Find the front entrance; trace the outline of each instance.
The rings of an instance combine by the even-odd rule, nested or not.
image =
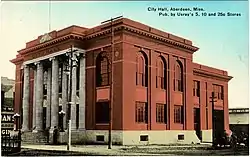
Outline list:
[[[46,107],[43,107],[43,130],[47,129],[46,128]]]
[[[201,132],[200,121],[200,108],[194,108],[194,129],[196,132],[197,137],[201,140],[202,140]]]
[[[224,133],[224,111],[222,110],[217,110],[213,109],[213,139],[218,139],[222,137]]]

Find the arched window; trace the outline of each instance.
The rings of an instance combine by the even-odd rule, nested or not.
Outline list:
[[[183,92],[183,67],[181,62],[177,60],[175,64],[174,71],[174,90],[177,91]]]
[[[147,59],[146,55],[142,52],[140,52],[137,54],[136,63],[136,85],[144,86],[147,87],[147,75],[148,71],[147,66]]]
[[[166,63],[164,59],[165,58],[159,57],[158,58],[156,64],[156,88],[166,89],[167,80],[166,73]]]
[[[109,60],[106,53],[102,52],[99,54],[98,55],[96,59],[96,86],[98,87],[102,86],[106,86],[110,85],[111,77],[110,79],[111,74],[110,76],[110,69],[111,71],[110,67]]]

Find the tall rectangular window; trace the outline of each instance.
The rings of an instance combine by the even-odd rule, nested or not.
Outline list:
[[[224,100],[224,94],[223,87],[224,86],[220,85],[213,84],[213,92],[215,93],[215,97],[219,100]]]
[[[147,123],[148,119],[147,121],[148,115],[148,110],[147,103],[145,102],[136,102],[136,106],[135,104],[136,108],[135,107],[136,114],[135,112],[136,116],[136,122],[141,123]]]
[[[103,122],[104,124],[109,123],[109,102],[97,102],[96,105],[96,109],[95,107],[96,113],[95,111],[96,123],[102,124]]]
[[[193,81],[193,96],[201,97],[200,96],[200,82],[198,81]]]
[[[156,104],[156,122],[159,123],[167,123],[167,109],[166,104]]]
[[[178,123],[183,124],[184,118],[183,112],[184,114],[183,110],[183,106],[179,105],[174,105],[174,123]]]
[[[76,104],[76,127],[78,130],[79,126],[79,104]]]

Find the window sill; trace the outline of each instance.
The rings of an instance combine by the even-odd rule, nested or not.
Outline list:
[[[99,89],[106,89],[111,87],[109,86],[102,86],[100,87],[96,87],[97,91]]]
[[[163,122],[156,122],[157,125],[167,125],[167,123]]]
[[[109,123],[97,123],[94,125],[109,125]]]

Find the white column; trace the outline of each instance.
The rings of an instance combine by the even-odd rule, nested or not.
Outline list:
[[[29,121],[29,94],[30,96],[29,86],[30,82],[29,81],[30,76],[29,75],[29,66],[25,65],[24,66],[24,82],[23,89],[24,87],[23,92],[23,102],[22,106],[23,110],[23,118],[22,131],[28,131],[29,129],[28,125]]]
[[[71,102],[71,118],[72,130],[76,130],[76,89],[77,83],[76,85],[77,66],[76,68],[77,63],[74,61],[73,60],[72,75],[72,84],[71,89],[72,87]],[[76,54],[73,54],[73,57],[76,57]]]
[[[85,60],[84,56],[81,56],[80,61],[80,77],[78,78],[80,78],[79,82],[80,80],[79,93],[79,100],[80,98],[79,107],[79,129],[81,130],[85,130],[85,100],[86,102],[85,97],[85,93],[86,95],[85,90],[86,92],[85,87]]]
[[[66,80],[68,80],[66,72],[65,74],[64,71],[66,67],[66,66],[64,63],[63,66],[62,73],[63,71],[62,80],[62,109],[65,113],[66,112],[67,106],[67,99],[68,101],[67,97],[68,95],[67,90],[68,92],[67,88],[68,84],[67,83],[68,81]],[[66,114],[63,118],[63,128],[66,129]]]
[[[39,131],[43,130],[43,95],[44,97],[43,92],[43,80],[44,78],[43,65],[41,61],[36,63],[37,65],[37,79],[36,90],[37,88],[36,93],[36,127],[35,131]]]
[[[53,69],[49,68],[48,67],[47,80],[47,102],[46,117],[46,128],[50,127],[51,125],[51,82],[52,72],[51,70]]]
[[[51,102],[51,130],[54,130],[54,127],[57,126],[58,126],[58,116],[59,110],[58,112],[59,106],[58,107],[59,101],[59,80],[58,82],[59,76],[59,70],[58,59],[56,57],[52,57],[54,58],[51,58],[52,62],[52,89],[51,93],[52,91],[51,97],[52,95]]]
[[[34,130],[36,126],[36,89],[37,75],[37,71],[36,67],[33,69],[34,73],[33,88],[33,116],[32,120],[33,118],[32,123],[33,124],[32,127],[33,131]]]

